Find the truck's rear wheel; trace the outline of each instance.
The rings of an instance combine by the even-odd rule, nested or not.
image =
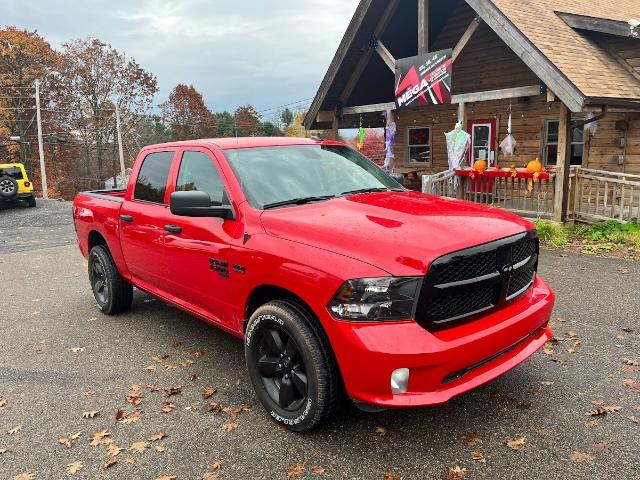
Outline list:
[[[105,245],[98,245],[91,250],[88,262],[88,268],[89,278],[93,294],[98,306],[102,312],[108,315],[112,315],[125,312],[130,308],[133,297],[133,289],[132,285],[126,282],[119,273],[108,249]]]
[[[259,400],[273,419],[284,427],[297,432],[304,432],[313,429],[332,414],[336,405],[339,385],[337,367],[326,339],[306,312],[295,304],[283,301],[276,301],[264,305],[256,310],[248,323],[245,342],[245,354],[249,375]]]

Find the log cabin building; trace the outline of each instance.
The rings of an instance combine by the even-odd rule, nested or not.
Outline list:
[[[425,0],[361,0],[304,122],[307,129],[339,130],[343,128],[384,127],[388,121],[395,121],[394,169],[409,174],[436,174],[449,169],[445,135],[459,120],[472,138],[468,166],[481,157],[493,165],[502,161],[521,166],[538,157],[553,173],[553,198],[550,216],[565,220],[582,201],[583,191],[571,193],[575,167],[609,173],[617,180],[639,184],[622,193],[622,210],[631,205],[630,216],[640,217],[640,175],[640,145],[640,27],[634,28],[640,18],[640,0]],[[395,108],[396,60],[452,48],[451,103],[407,108]],[[499,144],[506,135],[510,111],[512,120],[512,133],[518,143],[514,157],[501,159]],[[606,190],[605,209],[621,195]],[[594,188],[589,180],[589,192],[601,193],[602,184]],[[596,205],[595,218],[610,218],[610,214],[600,215]],[[637,200],[637,214],[632,208]],[[621,212],[614,208],[614,218]]]

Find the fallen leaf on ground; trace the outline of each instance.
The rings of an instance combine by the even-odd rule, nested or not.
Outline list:
[[[630,366],[640,366],[640,361],[626,358],[622,360],[624,364]]]
[[[58,443],[64,446],[68,449],[70,449],[72,446],[72,441],[70,438],[66,437],[61,437],[57,439]]]
[[[585,423],[585,425],[589,428],[593,428],[597,427],[599,423],[598,420],[592,420]]]
[[[107,448],[107,453],[112,456],[115,457],[119,455],[119,454],[123,449],[120,447],[114,442],[115,443],[110,443]]]
[[[322,465],[316,465],[312,467],[311,467],[310,471],[314,474],[324,474],[326,470]]]
[[[591,462],[594,460],[594,456],[591,454],[584,452],[573,452],[570,456],[571,461],[577,462],[578,463],[587,462]]]
[[[173,475],[161,475],[163,476],[156,477],[156,479],[154,480],[175,480],[177,477]]]
[[[219,469],[222,467],[223,463],[224,462],[220,460],[216,460],[212,463],[211,467],[214,469]]]
[[[465,444],[469,446],[473,446],[477,444],[482,443],[481,438],[475,433],[470,433],[465,436],[463,440]]]
[[[626,386],[631,390],[636,393],[640,393],[640,383],[639,383],[634,379],[625,379],[623,383]]]
[[[117,422],[125,425],[137,422],[142,414],[142,410],[137,409],[130,413],[122,410],[117,410],[116,415],[116,420]]]
[[[486,459],[481,451],[474,451],[470,454],[472,458],[480,463],[486,463]]]
[[[165,397],[169,397],[178,394],[182,392],[182,386],[174,386],[164,390],[163,395]]]
[[[287,477],[289,478],[301,476],[305,471],[306,469],[306,462],[300,462],[300,463],[292,465],[289,466],[288,473]]]
[[[399,477],[390,471],[388,471],[383,474],[383,480],[400,480],[400,477]]]
[[[7,431],[8,436],[9,435],[13,435],[21,431],[23,427],[22,425],[18,425],[18,426],[12,428]]]
[[[74,475],[80,471],[83,467],[82,463],[79,461],[75,461],[67,465],[67,472],[72,475]]]
[[[0,410],[1,410],[5,409],[8,405],[8,402],[5,400],[0,398]]]
[[[72,347],[74,348],[69,348],[68,350],[73,353],[78,353],[83,352],[85,351],[85,347]]]
[[[246,412],[251,410],[251,407],[247,404],[243,404],[236,407],[231,407],[231,406],[221,409],[231,417],[235,418],[236,417],[241,413]]]
[[[446,471],[443,480],[465,480],[467,477],[467,469],[456,466],[457,467],[450,468]]]
[[[113,459],[109,459],[103,466],[104,469],[108,469],[115,465],[117,462],[117,460]]]
[[[237,429],[239,425],[237,423],[231,422],[229,422],[222,425],[221,429],[226,432],[231,432]]]
[[[87,412],[83,412],[82,417],[86,419],[88,419],[96,417],[99,413],[99,411],[85,411]]]
[[[176,407],[176,405],[174,403],[170,402],[165,402],[165,403],[161,409],[161,412],[164,413],[169,413],[175,409]]]
[[[605,441],[603,442],[595,443],[592,449],[593,452],[598,454],[609,453],[611,450],[612,446],[611,442]]]
[[[219,475],[215,473],[209,472],[207,472],[203,475],[202,480],[217,480],[219,479]]]
[[[95,396],[96,392],[92,390],[87,390],[82,393],[86,396]]]
[[[208,405],[207,410],[211,412],[217,413],[222,412],[224,408],[223,405],[220,404],[215,402],[213,402]]]
[[[526,437],[522,436],[518,437],[511,438],[506,441],[506,445],[510,448],[514,450],[519,450],[523,449],[526,441]]]
[[[634,416],[631,416],[627,418],[633,423],[637,423],[636,424],[640,423],[640,419],[638,419],[638,418]]]
[[[137,453],[143,453],[149,445],[149,443],[144,441],[138,441],[140,442],[135,442],[131,445],[130,449],[131,451],[135,451]]]
[[[16,475],[14,478],[14,480],[33,480],[36,478],[34,474],[27,472]]]
[[[552,432],[551,428],[543,427],[538,429],[537,428],[536,433],[540,436],[545,437],[551,434]]]
[[[160,445],[156,445],[155,448],[156,451],[160,453],[162,453],[166,451],[165,447]]]
[[[217,392],[217,389],[216,389],[212,387],[206,387],[202,392],[202,398],[206,400],[207,399],[208,399],[212,396]]]
[[[135,459],[132,457],[127,457],[124,461],[124,463],[130,464],[134,464],[135,463]]]
[[[159,432],[155,434],[154,434],[149,437],[149,442],[152,442],[159,441],[167,437],[168,435],[164,432]]]
[[[144,368],[144,370],[148,372],[152,372],[156,370],[157,367],[154,365],[149,365]]]
[[[105,438],[111,435],[109,431],[105,429],[105,430],[94,432],[90,435],[90,445],[95,446],[97,446],[105,442]]]
[[[0,455],[5,453],[9,451],[8,450],[7,448],[0,448]]]
[[[607,406],[601,406],[594,409],[590,410],[585,413],[585,416],[600,416],[605,415],[609,413],[617,413],[622,411],[622,407],[615,405],[609,405]]]
[[[542,352],[543,354],[551,356],[555,354],[555,352],[552,346],[547,343],[548,344],[545,344],[542,350]]]
[[[154,392],[158,392],[161,390],[157,386],[152,384],[148,384],[146,387],[148,391],[153,393]]]
[[[143,396],[141,391],[140,389],[140,385],[133,385],[131,391],[126,395],[125,400],[130,403],[136,406],[140,404]]]
[[[390,432],[387,426],[380,426],[376,428],[375,433],[380,436],[387,436],[391,433]]]

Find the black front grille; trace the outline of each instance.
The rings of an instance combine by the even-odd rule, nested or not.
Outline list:
[[[416,312],[416,321],[429,330],[443,329],[467,321],[471,321],[481,313],[498,308],[525,293],[533,284],[537,268],[539,245],[535,230],[444,256],[433,262],[423,284]]]

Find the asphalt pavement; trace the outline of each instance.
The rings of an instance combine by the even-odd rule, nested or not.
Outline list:
[[[293,434],[275,426],[258,403],[245,373],[242,344],[237,339],[149,296],[136,292],[133,309],[125,315],[107,318],[99,312],[90,294],[85,262],[76,248],[69,203],[40,202],[38,209],[0,210],[0,479],[14,479],[18,474],[31,473],[35,479],[154,479],[159,478],[202,479],[207,472],[224,479],[361,479],[436,479],[443,479],[450,468],[466,469],[467,479],[640,479],[640,423],[639,373],[640,345],[640,264],[544,250],[540,271],[558,293],[553,325],[559,341],[496,381],[438,407],[367,414],[345,407],[330,424],[308,435]],[[209,387],[216,390],[207,400],[202,395]]]

